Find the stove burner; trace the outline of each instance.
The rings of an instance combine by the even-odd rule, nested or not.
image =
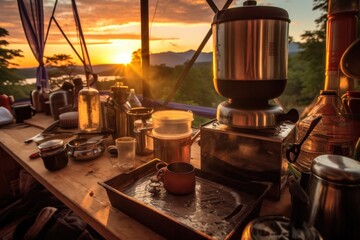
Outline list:
[[[278,124],[277,126],[266,128],[257,129],[251,128],[244,128],[232,127],[227,125],[225,126],[226,130],[240,133],[251,134],[268,136],[273,135],[279,135],[281,131],[282,127],[282,124]],[[221,125],[222,123],[218,121],[214,121],[212,124],[212,126],[217,127]]]
[[[292,108],[287,114],[279,105],[272,105],[267,103],[254,105],[249,104],[248,106],[245,105],[239,106],[239,104],[235,104],[230,101],[226,101],[221,103],[220,103],[217,109],[217,120],[221,123],[235,128],[248,129],[267,129],[276,128],[281,122],[289,121],[294,123],[298,121],[299,117],[298,111]]]

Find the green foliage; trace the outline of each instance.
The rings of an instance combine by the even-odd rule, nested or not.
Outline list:
[[[180,103],[210,107],[215,107],[224,99],[215,92],[213,85],[212,62],[206,63],[198,63],[194,64],[177,91],[174,97],[171,101]],[[152,82],[151,86],[154,99],[165,100],[175,85],[178,79],[185,67],[185,65],[178,65],[173,68],[163,65],[159,65],[151,68],[151,74]]]
[[[35,84],[29,84],[21,83],[23,84],[17,83],[11,83],[7,85],[0,85],[0,93],[4,93],[9,96],[13,96],[15,100],[25,99],[29,99],[30,97],[30,92],[35,89]]]
[[[193,102],[192,105],[196,105],[210,107],[216,107],[224,99],[216,93],[213,84],[213,78],[212,63],[200,63],[194,65],[185,78],[184,83],[180,87],[177,92],[174,98],[174,102],[183,102],[181,103]],[[179,66],[179,70],[183,70],[184,66]]]
[[[110,91],[112,86],[114,86],[115,85],[117,81],[115,80],[107,80],[109,81],[98,82],[96,85],[97,89],[100,91]]]
[[[326,28],[327,10],[328,4],[327,0],[314,0],[313,10],[318,10],[322,11],[321,16],[315,20],[315,21],[319,29],[312,31],[305,31],[301,36],[303,41],[300,45],[301,51],[294,55],[289,56],[288,69],[288,80],[285,92],[280,98],[284,105],[290,108],[294,107],[299,109],[303,108],[312,102],[319,92],[324,86],[325,74],[326,33]]]
[[[52,89],[60,88],[64,81],[71,81],[76,75],[76,70],[77,68],[75,62],[73,61],[71,56],[67,54],[55,54],[52,56],[45,56],[46,61],[45,62],[46,67],[47,67],[50,85],[51,90]]]
[[[8,31],[5,29],[0,27],[0,84],[1,89],[3,86],[4,85],[15,82],[19,82],[24,79],[20,76],[14,73],[13,69],[9,68],[12,66],[16,66],[17,65],[13,63],[10,61],[17,57],[23,57],[22,52],[21,50],[17,49],[10,49],[6,48],[9,44],[5,39],[1,39],[2,38],[4,38],[9,35]],[[0,92],[4,90],[0,89]]]
[[[302,108],[312,102],[313,100],[318,94],[324,85],[325,48],[324,43],[318,42],[307,45],[306,43],[301,46],[303,50],[297,54],[291,55],[289,57],[288,79],[285,91],[280,97],[281,100],[287,108]]]
[[[174,86],[175,84],[176,78],[175,73],[175,69],[167,66],[164,64],[160,64],[162,65],[152,66],[150,69],[150,79],[151,92],[154,99],[162,100],[166,100],[165,99]]]

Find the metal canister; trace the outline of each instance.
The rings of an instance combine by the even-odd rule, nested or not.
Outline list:
[[[213,50],[214,68],[214,85],[217,92],[222,96],[233,99],[272,99],[278,97],[284,91],[287,79],[288,47],[288,36],[289,16],[286,10],[280,8],[267,6],[257,6],[255,1],[245,1],[243,7],[237,7],[219,11],[215,15],[212,25],[214,52]]]
[[[153,109],[152,108],[142,107],[134,107],[136,108],[132,108],[127,111],[127,116],[128,130],[129,136],[135,137],[134,132],[135,125],[135,121],[140,120],[141,120],[144,125],[146,125],[147,119],[148,121],[151,117],[153,112]]]
[[[192,142],[191,135],[176,139],[167,139],[156,137],[154,135],[154,156],[167,163],[178,162],[188,162],[189,164],[191,157],[191,144]]]
[[[148,155],[152,153],[154,149],[154,143],[152,135],[152,131],[153,127],[151,121],[147,121],[145,125],[142,120],[140,119],[139,119],[134,121],[134,128],[133,132],[134,136],[136,139],[136,154],[141,155]]]
[[[59,111],[60,108],[68,105],[72,105],[72,98],[69,92],[68,91],[60,90],[58,91],[52,92],[49,97],[50,104],[50,108],[51,114],[54,120],[58,120],[60,112]]]

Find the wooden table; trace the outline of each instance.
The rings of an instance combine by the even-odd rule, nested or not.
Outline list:
[[[140,223],[111,206],[107,195],[105,189],[97,183],[107,180],[120,173],[119,169],[113,168],[106,154],[96,159],[88,161],[75,161],[70,159],[66,168],[53,172],[48,171],[44,166],[41,158],[30,160],[29,155],[37,151],[37,147],[35,143],[25,144],[24,140],[42,131],[43,128],[51,124],[54,121],[50,117],[42,114],[38,114],[26,122],[30,125],[10,125],[0,128],[0,147],[4,150],[17,162],[53,194],[91,226],[107,239],[162,239],[161,236]],[[261,215],[288,215],[290,204],[288,190],[284,189],[280,201],[264,200]],[[200,163],[200,150],[195,143],[192,148],[192,156],[191,163],[198,167]],[[144,161],[153,159],[151,156],[146,159],[142,158],[137,158],[137,167],[145,162]]]

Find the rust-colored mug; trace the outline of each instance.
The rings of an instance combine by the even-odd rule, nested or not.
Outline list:
[[[195,189],[195,168],[190,163],[184,162],[174,162],[167,165],[163,163],[157,163],[156,167],[158,171],[156,176],[158,180],[162,181],[164,187],[167,192],[172,194],[179,195],[185,195],[193,193]]]

